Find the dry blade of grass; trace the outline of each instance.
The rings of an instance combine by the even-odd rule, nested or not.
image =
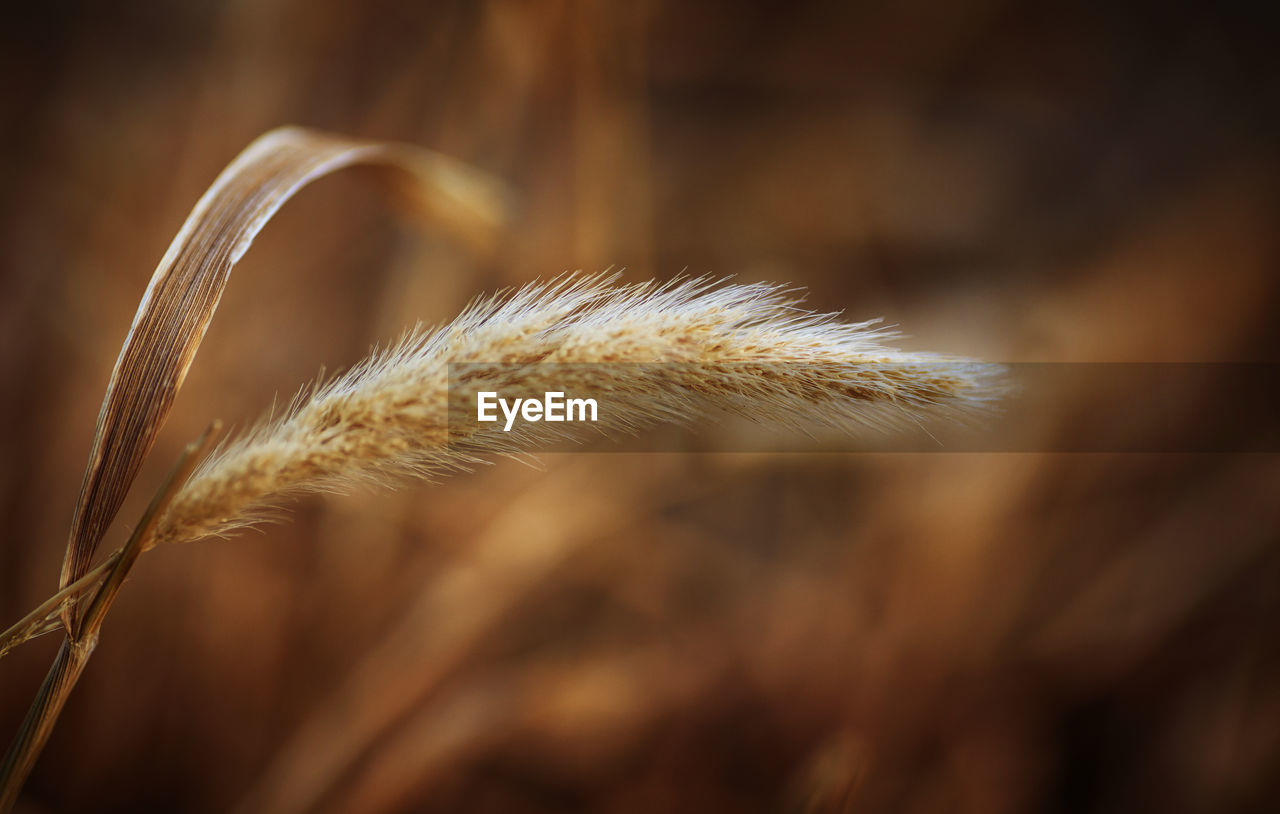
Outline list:
[[[74,514],[59,585],[63,589],[86,574],[101,538],[115,516],[167,416],[220,299],[230,273],[264,225],[290,197],[307,184],[341,168],[357,164],[388,165],[406,173],[413,183],[396,188],[411,191],[414,203],[428,214],[448,218],[457,232],[475,238],[491,228],[503,218],[503,193],[496,181],[449,158],[408,146],[339,138],[293,127],[270,131],[253,142],[220,175],[196,205],[158,265],[140,305],[111,376],[99,414],[93,444]],[[64,617],[69,631],[78,628],[74,613]]]
[[[296,128],[281,128],[262,135],[228,165],[197,203],[155,270],[115,364],[98,416],[95,435],[74,513],[57,594],[0,636],[0,655],[24,641],[52,630],[50,614],[56,614],[67,634],[57,657],[0,767],[0,812],[9,811],[48,737],[64,704],[95,648],[101,622],[154,528],[154,521],[190,468],[157,497],[148,516],[120,554],[92,568],[93,555],[118,510],[166,418],[200,344],[233,268],[274,213],[302,187],[338,169],[357,164],[391,167],[399,172],[390,178],[396,191],[422,215],[443,221],[458,237],[481,243],[506,216],[506,190],[497,180],[450,158],[412,146],[349,139]],[[189,450],[183,467],[197,461]]]
[[[869,323],[840,323],[831,315],[803,311],[780,287],[769,284],[717,285],[707,279],[619,286],[598,275],[530,285],[509,296],[480,301],[447,326],[428,332],[418,331],[323,387],[283,417],[258,427],[211,459],[178,494],[160,526],[154,542],[174,542],[224,533],[254,521],[283,495],[326,490],[398,476],[429,475],[466,466],[483,453],[517,453],[572,431],[574,425],[537,423],[509,432],[457,419],[472,409],[479,391],[608,393],[608,410],[590,430],[626,430],[660,421],[686,422],[711,410],[725,409],[759,421],[792,424],[808,419],[847,430],[867,425],[888,425],[986,408],[1000,393],[998,367],[895,349],[884,343],[892,334]],[[450,384],[450,365],[462,370]]]

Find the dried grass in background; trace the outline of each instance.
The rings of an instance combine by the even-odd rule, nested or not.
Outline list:
[[[33,4],[8,16],[0,56],[4,188],[0,198],[0,499],[0,615],[13,620],[44,598],[55,574],[102,388],[147,277],[185,212],[229,157],[258,133],[285,122],[426,145],[507,178],[523,197],[519,215],[498,245],[480,251],[439,232],[423,239],[398,225],[361,177],[335,178],[301,195],[248,254],[124,516],[135,517],[179,449],[215,414],[242,425],[325,367],[343,369],[407,324],[446,320],[473,294],[573,269],[628,268],[629,279],[708,273],[788,281],[814,291],[813,308],[888,317],[913,331],[909,345],[1009,361],[1275,360],[1276,121],[1271,48],[1258,22],[1228,9],[1182,12],[1159,5],[822,5],[514,3],[267,4]],[[1155,808],[1170,811],[1266,811],[1276,797],[1279,578],[1276,462],[1269,456],[1011,455],[761,456],[552,456],[542,473],[505,465],[431,489],[303,502],[288,527],[148,555],[113,612],[99,650],[29,786],[24,810],[710,810],[1074,811]],[[37,643],[0,663],[0,729],[12,733],[52,653]],[[1046,438],[1094,431],[1086,394],[1064,392],[1042,425]]]

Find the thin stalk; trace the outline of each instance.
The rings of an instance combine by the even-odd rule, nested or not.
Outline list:
[[[97,644],[101,625],[129,573],[154,532],[160,517],[207,449],[221,424],[215,421],[196,442],[187,446],[178,462],[152,501],[139,524],[109,570],[101,587],[90,601],[78,627],[66,636],[50,669],[0,767],[0,814],[7,814],[15,804],[21,789],[49,738],[70,694],[83,672]]]
[[[118,561],[122,551],[114,551],[101,563],[92,569],[83,577],[56,593],[0,635],[0,658],[27,641],[57,630],[64,629],[63,623],[55,617],[68,606],[84,601],[103,581],[108,573]]]

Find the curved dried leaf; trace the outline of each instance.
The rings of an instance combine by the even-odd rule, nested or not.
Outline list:
[[[247,147],[220,175],[196,205],[155,270],[116,363],[98,417],[95,436],[71,526],[60,582],[62,589],[86,575],[98,544],[115,516],[167,416],[217,306],[231,270],[272,215],[299,189],[333,171],[356,164],[384,165],[405,171],[399,174],[400,188],[423,213],[444,220],[458,234],[475,242],[491,234],[505,215],[505,193],[495,180],[452,159],[411,146],[352,140],[295,128],[283,128],[266,133]],[[64,619],[74,629],[75,618]]]

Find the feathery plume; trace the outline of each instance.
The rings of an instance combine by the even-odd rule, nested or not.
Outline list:
[[[771,284],[725,285],[706,279],[614,286],[613,277],[564,277],[475,302],[450,324],[430,331],[414,330],[395,346],[371,357],[331,383],[316,386],[279,419],[263,424],[211,457],[178,493],[156,531],[155,544],[223,534],[259,520],[282,497],[407,476],[431,477],[473,464],[487,454],[518,454],[555,439],[591,431],[627,431],[665,421],[685,423],[716,409],[787,426],[815,422],[846,430],[918,422],[933,416],[982,411],[1000,395],[999,372],[991,365],[895,349],[884,344],[895,335],[872,322],[842,323],[833,315],[805,311],[784,288]],[[458,418],[472,415],[480,391],[535,393],[549,391],[605,393],[609,407],[595,424],[523,423],[513,431]]]

